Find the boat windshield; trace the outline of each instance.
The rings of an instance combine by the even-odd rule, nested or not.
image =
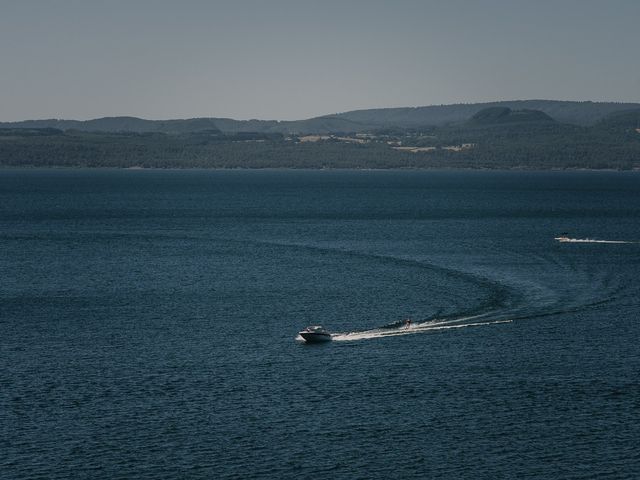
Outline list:
[[[320,326],[310,326],[306,328],[307,331],[314,332],[318,333],[325,332],[325,331],[324,327]]]

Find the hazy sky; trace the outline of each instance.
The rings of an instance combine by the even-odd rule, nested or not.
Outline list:
[[[104,116],[131,115],[147,118],[230,117],[240,119],[298,119],[361,108],[422,105],[532,98],[579,100],[640,101],[640,0],[446,0],[438,1],[398,0],[392,1],[220,0],[125,0],[0,0],[0,121],[46,118],[86,119]]]

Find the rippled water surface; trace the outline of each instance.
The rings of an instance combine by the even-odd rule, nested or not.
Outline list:
[[[0,170],[0,477],[13,479],[112,478],[325,478],[329,479],[516,478],[640,478],[640,281],[640,174],[604,172],[440,172]],[[323,324],[335,334],[333,343],[315,346],[302,343],[296,333],[309,324]],[[554,238],[565,232],[571,239],[588,241],[557,242]],[[412,318],[411,328],[397,327],[407,316]]]

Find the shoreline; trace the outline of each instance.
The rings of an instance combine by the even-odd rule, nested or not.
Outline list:
[[[640,167],[629,169],[603,168],[599,169],[591,168],[528,168],[521,167],[501,168],[443,167],[425,168],[413,167],[399,168],[395,167],[389,168],[370,168],[348,167],[341,168],[329,167],[236,167],[221,168],[217,167],[169,167],[165,168],[159,167],[146,167],[136,166],[128,167],[96,166],[72,166],[62,165],[44,166],[26,165],[22,166],[8,165],[0,165],[0,172],[12,170],[81,170],[138,172],[145,171],[172,171],[176,172],[185,171],[285,171],[309,171],[328,172],[332,171],[393,172],[406,172],[410,171],[421,172],[453,172],[457,171],[466,172],[556,172],[587,172],[634,173],[640,172]]]

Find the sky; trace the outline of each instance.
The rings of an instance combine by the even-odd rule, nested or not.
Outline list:
[[[294,120],[357,109],[524,99],[545,99],[640,102],[640,0],[456,0],[320,1],[298,0],[109,0],[0,0],[0,121],[50,118],[81,119],[126,115],[152,119],[218,117]]]

